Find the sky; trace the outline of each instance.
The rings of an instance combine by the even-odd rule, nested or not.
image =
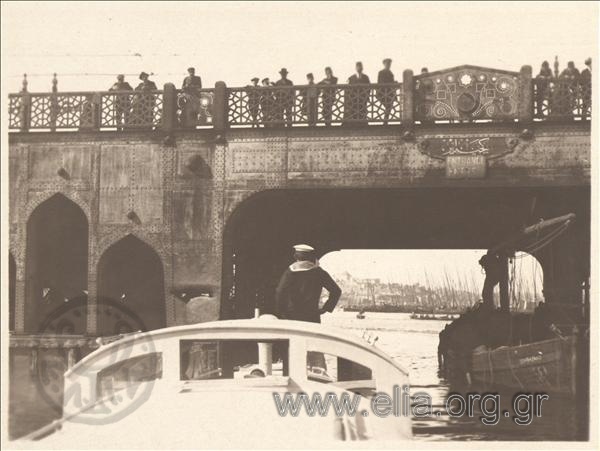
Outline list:
[[[301,2],[233,3],[163,2],[2,2],[3,74],[6,90],[19,91],[23,73],[28,73],[30,92],[49,91],[53,72],[58,73],[60,91],[109,89],[117,73],[133,74],[126,78],[136,83],[139,71],[154,72],[153,79],[160,85],[169,82],[181,83],[188,66],[194,66],[208,88],[221,79],[231,86],[244,86],[254,76],[276,79],[280,68],[285,67],[290,71],[289,78],[299,84],[305,81],[306,72],[312,72],[320,80],[325,66],[331,66],[341,82],[351,75],[356,61],[363,61],[367,75],[374,79],[384,57],[393,58],[393,69],[398,80],[406,67],[418,72],[425,65],[432,71],[463,64],[470,64],[517,71],[523,64],[531,64],[536,72],[542,60],[552,61],[558,55],[562,67],[571,59],[581,68],[586,57],[593,55],[596,38],[597,3],[593,2],[427,2],[423,3]]]

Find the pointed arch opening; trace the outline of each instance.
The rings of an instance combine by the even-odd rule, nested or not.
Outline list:
[[[86,316],[88,269],[88,219],[80,207],[62,194],[55,194],[37,207],[32,213],[27,224],[26,271],[25,331],[31,333],[84,334],[86,327]],[[66,307],[76,304],[78,314],[69,315],[68,324],[63,322],[60,330],[53,330],[53,317],[60,314]]]
[[[103,335],[114,335],[139,329],[148,330],[158,329],[166,326],[166,318],[163,265],[160,257],[152,247],[133,235],[127,235],[105,251],[98,264],[98,297],[100,310],[98,314],[98,334]],[[136,317],[135,325],[125,321],[124,317]],[[120,311],[127,311],[128,315],[120,315]]]

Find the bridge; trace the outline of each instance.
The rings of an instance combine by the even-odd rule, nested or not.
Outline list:
[[[571,212],[578,214],[574,228],[552,247],[535,253],[546,274],[544,291],[548,302],[580,302],[589,276],[590,145],[591,87],[582,81],[556,76],[546,79],[534,78],[528,65],[515,72],[467,65],[414,76],[411,70],[404,70],[401,83],[378,85],[328,85],[248,87],[230,88],[220,81],[212,88],[189,93],[167,84],[159,91],[62,92],[30,93],[27,88],[9,97],[10,227],[10,297],[13,346],[29,346],[42,331],[77,336],[113,335],[130,327],[103,311],[107,299],[127,308],[148,329],[202,320],[251,316],[254,308],[271,309],[274,284],[289,261],[291,243],[312,242],[322,254],[340,248],[488,248],[525,224]],[[67,305],[79,307],[78,314],[65,319],[61,313]]]
[[[39,393],[60,398],[61,373],[99,344],[97,339],[132,331],[217,319],[252,317],[255,306],[267,312],[273,308],[274,285],[289,262],[291,244],[309,241],[321,255],[336,249],[488,249],[526,224],[572,212],[578,215],[574,225],[550,246],[522,248],[537,257],[544,272],[544,297],[547,302],[577,305],[589,301],[590,242],[591,88],[585,81],[566,77],[533,78],[530,66],[514,72],[470,65],[417,75],[406,69],[401,83],[381,85],[325,85],[231,88],[219,81],[214,88],[185,92],[168,83],[159,91],[58,92],[30,93],[26,87],[9,97],[9,305],[11,377],[32,385],[25,402],[55,414],[50,403],[40,403]]]

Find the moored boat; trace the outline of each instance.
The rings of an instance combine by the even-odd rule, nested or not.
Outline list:
[[[484,385],[512,387],[530,391],[575,394],[576,388],[575,379],[576,364],[575,336],[567,336],[525,344],[518,346],[504,346],[493,350],[477,349],[472,354],[471,374],[473,381]]]
[[[482,295],[484,300],[446,326],[439,334],[438,358],[439,366],[451,378],[460,383],[475,383],[487,386],[501,386],[517,389],[522,392],[545,392],[576,394],[577,380],[579,380],[577,358],[586,358],[584,350],[588,340],[586,330],[589,320],[586,306],[573,297],[565,302],[550,292],[549,302],[538,302],[533,312],[515,312],[510,309],[511,297],[509,291],[508,255],[514,256],[517,248],[538,251],[547,246],[569,227],[574,218],[573,213],[542,221],[524,229],[490,250],[480,261],[486,271],[486,281]],[[497,258],[499,271],[488,274],[487,263],[482,263],[485,258]],[[493,288],[496,283],[500,284],[500,309],[496,309],[493,303]],[[546,235],[540,235],[540,231],[551,229]],[[589,299],[583,286],[582,297]],[[486,292],[489,297],[486,302]]]

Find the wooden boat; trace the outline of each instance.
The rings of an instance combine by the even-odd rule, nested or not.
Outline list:
[[[489,386],[496,386],[514,387],[533,392],[550,392],[575,394],[575,355],[575,336],[568,336],[515,346],[506,346],[491,350],[474,350],[472,357],[471,375],[474,381]]]
[[[377,392],[394,394],[394,388],[408,383],[408,372],[370,342],[340,330],[313,323],[281,320],[266,315],[256,319],[221,321],[161,329],[149,332],[132,334],[100,347],[65,372],[63,418],[25,437],[27,449],[40,446],[46,449],[84,448],[143,448],[148,449],[201,448],[279,447],[283,444],[305,447],[338,441],[381,440],[406,440],[412,437],[411,418],[406,416],[379,417],[373,414],[363,417],[362,410],[371,410],[368,398]],[[326,415],[310,415],[302,408],[297,416],[279,414],[275,400],[276,393],[283,397],[287,394],[334,393],[337,397],[361,395],[358,414],[337,416],[332,407]]]

